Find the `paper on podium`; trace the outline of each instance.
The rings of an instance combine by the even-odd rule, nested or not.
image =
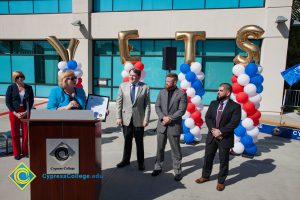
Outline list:
[[[83,120],[81,121],[90,120],[95,120],[94,116],[93,111],[89,110],[32,110],[30,116],[30,120],[42,120],[40,119],[47,120],[79,120],[77,121]]]

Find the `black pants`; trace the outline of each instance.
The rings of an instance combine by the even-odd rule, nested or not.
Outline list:
[[[144,131],[144,127],[134,127],[132,119],[129,125],[130,126],[123,126],[123,133],[125,141],[123,156],[123,162],[128,162],[130,161],[132,146],[132,140],[134,136],[136,144],[137,152],[137,158],[138,164],[143,164],[144,162],[144,146],[143,141]]]
[[[206,144],[205,154],[204,163],[202,174],[202,177],[205,178],[209,178],[211,174],[213,165],[213,162],[217,149],[219,149],[219,153],[220,167],[218,177],[218,182],[222,184],[224,184],[226,178],[228,174],[229,168],[229,156],[230,148],[225,148],[220,145],[220,141],[216,140],[218,139],[213,139],[211,143],[210,144]]]

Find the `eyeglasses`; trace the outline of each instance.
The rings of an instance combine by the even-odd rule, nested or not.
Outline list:
[[[22,76],[16,76],[16,79],[22,78],[23,79],[26,77]]]
[[[71,81],[77,80],[77,77],[69,77],[65,79],[68,80],[73,80]]]

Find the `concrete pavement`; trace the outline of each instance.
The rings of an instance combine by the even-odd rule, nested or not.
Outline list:
[[[297,199],[300,186],[300,156],[299,152],[300,146],[300,142],[295,140],[291,140],[265,134],[260,134],[257,145],[259,153],[252,159],[246,158],[239,156],[230,156],[230,171],[226,183],[226,187],[223,192],[219,192],[215,189],[217,182],[217,175],[219,166],[218,155],[216,157],[213,171],[211,181],[200,185],[195,183],[194,180],[200,177],[202,169],[205,144],[204,144],[207,128],[202,128],[203,138],[200,144],[194,145],[182,144],[183,162],[183,178],[181,182],[175,182],[173,174],[171,156],[169,144],[167,144],[163,173],[156,177],[151,177],[156,151],[156,135],[150,130],[155,128],[157,118],[152,104],[151,122],[149,126],[146,130],[145,139],[145,160],[146,170],[143,172],[138,171],[137,167],[135,145],[133,145],[132,160],[131,165],[121,169],[118,169],[114,166],[121,160],[124,141],[120,128],[115,127],[115,120],[114,103],[110,103],[110,114],[106,123],[103,123],[102,144],[102,165],[103,179],[102,200],[124,199],[139,200],[153,199],[168,200],[185,199],[189,200],[196,199],[208,200],[213,199],[226,199],[237,200],[246,199],[257,200],[266,199],[268,200]],[[14,160],[12,156],[5,156],[1,153],[0,158],[0,200],[6,200],[23,199],[30,200],[30,186],[23,191],[16,187],[6,176],[21,162]],[[0,133],[9,131],[9,126],[8,115],[0,116]],[[0,96],[0,112],[5,111],[4,99]],[[21,159],[25,164],[29,164],[28,158]],[[45,105],[41,105],[36,109],[45,109]]]

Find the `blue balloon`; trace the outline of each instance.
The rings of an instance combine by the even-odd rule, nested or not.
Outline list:
[[[258,70],[258,66],[254,63],[250,63],[246,66],[245,71],[245,72],[248,76],[253,77],[257,74]]]
[[[257,85],[261,85],[263,83],[264,79],[262,75],[258,74],[255,76],[250,78],[250,83],[252,83],[256,85],[257,87]]]
[[[185,64],[181,64],[180,69],[181,72],[185,74],[189,72],[190,71],[190,67],[189,64],[183,63]]]
[[[257,87],[256,91],[257,93],[261,93],[263,91],[263,87],[264,86],[260,85],[255,86]]]
[[[253,140],[252,137],[246,134],[241,138],[241,143],[243,144],[245,148],[249,148],[249,147],[253,146],[254,142],[253,144]]]
[[[254,143],[253,146],[246,148],[245,147],[245,152],[250,155],[255,155],[255,154],[257,151],[257,147]]]
[[[184,142],[186,143],[190,143],[194,142],[194,136],[190,133],[185,133],[184,136]]]
[[[196,74],[194,72],[190,71],[188,72],[187,72],[185,76],[186,80],[192,83],[193,82],[196,80]]]
[[[182,119],[182,126],[186,125],[185,124],[185,119]]]
[[[234,129],[234,131],[235,135],[239,137],[243,137],[246,133],[246,129],[241,125],[238,126],[238,127]]]
[[[184,135],[185,133],[189,133],[190,131],[190,129],[184,125],[183,127],[182,125],[183,131]]]
[[[77,62],[75,60],[72,60],[68,61],[67,65],[69,69],[74,70],[77,68]]]
[[[196,91],[202,88],[203,88],[202,83],[200,80],[197,80],[193,82],[192,85],[192,86]]]
[[[205,94],[205,90],[202,88],[198,88],[200,89],[196,90],[196,95],[199,95],[201,97]]]

